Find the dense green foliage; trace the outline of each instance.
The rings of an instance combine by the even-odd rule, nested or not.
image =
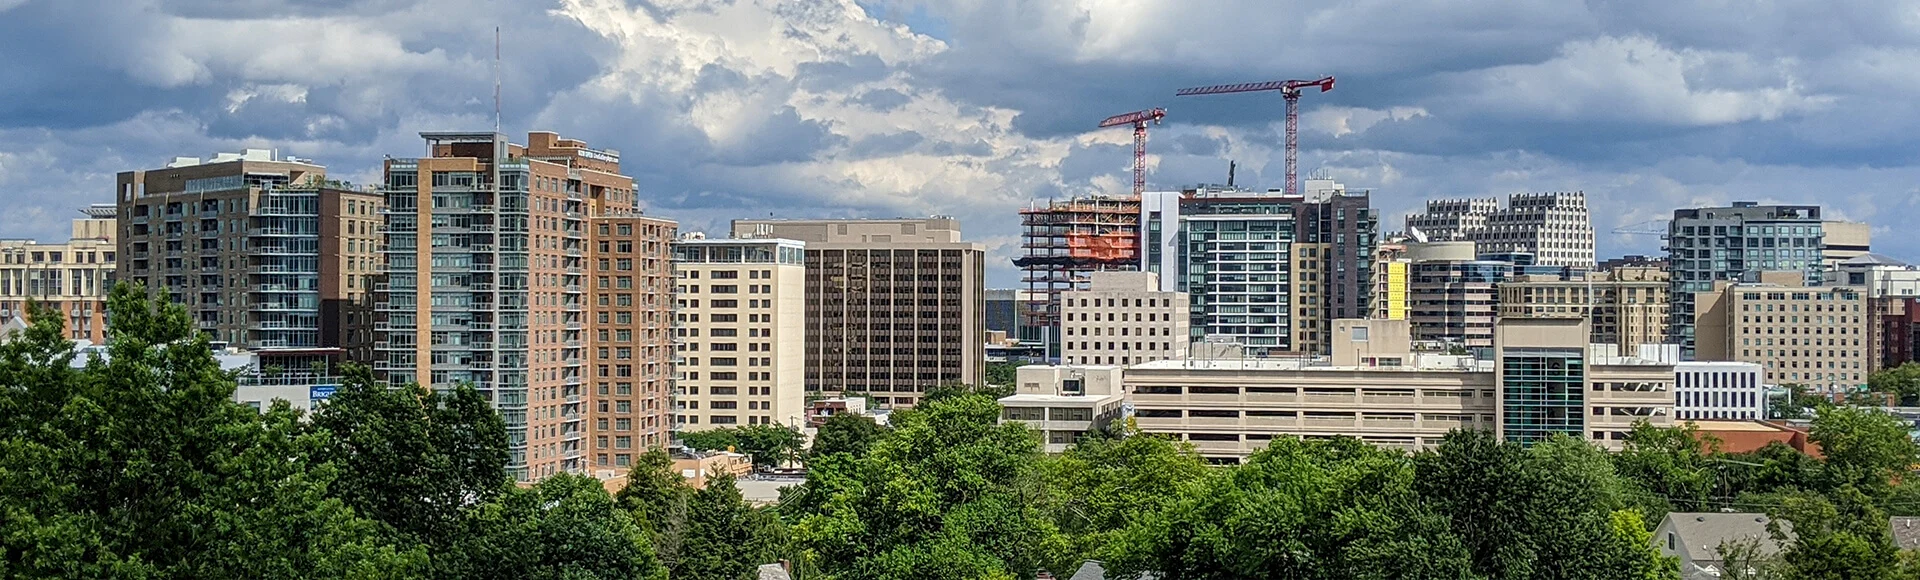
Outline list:
[[[805,449],[805,437],[797,428],[775,425],[751,425],[740,427],[677,432],[676,436],[684,446],[691,449],[705,451],[718,451],[729,450],[748,455],[757,467],[772,467],[798,460],[800,455]]]
[[[828,417],[818,429],[808,453],[809,457],[821,457],[836,453],[844,453],[856,456],[864,455],[874,442],[882,436],[883,430],[872,418],[862,415],[850,413],[840,413]]]
[[[1086,559],[1104,560],[1114,578],[1219,579],[1676,579],[1677,565],[1654,550],[1650,529],[1672,511],[1764,511],[1774,517],[1778,554],[1750,545],[1724,545],[1728,566],[1758,579],[1920,579],[1920,557],[1893,546],[1887,516],[1920,514],[1920,453],[1901,418],[1866,408],[1816,405],[1810,437],[1825,453],[1818,459],[1778,444],[1748,453],[1727,453],[1689,429],[1638,426],[1617,454],[1565,436],[1524,447],[1475,430],[1451,433],[1437,448],[1413,453],[1374,447],[1353,439],[1277,439],[1241,466],[1210,466],[1183,442],[1121,426],[1089,437],[1060,455],[1044,455],[1037,433],[1018,423],[1003,423],[991,389],[938,388],[916,408],[894,412],[889,428],[854,414],[829,419],[805,454],[797,430],[762,425],[681,435],[697,448],[737,448],[763,466],[806,460],[807,480],[786,490],[778,507],[751,506],[729,476],[688,486],[663,450],[643,454],[616,495],[592,478],[563,474],[526,487],[507,481],[507,430],[479,393],[465,387],[442,392],[376,383],[364,369],[350,369],[342,387],[309,418],[280,404],[261,413],[231,402],[235,378],[221,371],[181,308],[151,304],[139,291],[121,287],[112,295],[112,357],[75,366],[57,314],[35,310],[30,328],[0,348],[0,578],[613,578],[725,580],[752,578],[758,565],[790,560],[805,579],[1028,579],[1043,571],[1065,576]]]

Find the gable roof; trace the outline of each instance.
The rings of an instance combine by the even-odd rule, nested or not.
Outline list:
[[[1920,517],[1892,517],[1889,522],[1896,547],[1903,550],[1920,548]]]
[[[1783,547],[1773,539],[1767,528],[1769,517],[1760,513],[1706,513],[1671,512],[1667,515],[1662,525],[1670,525],[1678,540],[1688,547],[1690,554],[1697,554],[1700,560],[1720,560],[1719,547],[1723,542],[1750,538],[1758,541],[1759,552],[1764,555],[1778,554]],[[1791,538],[1791,530],[1786,528],[1785,533]]]
[[[1103,563],[1097,560],[1086,560],[1080,567],[1068,580],[1108,580]],[[1161,575],[1151,572],[1147,572],[1139,575],[1136,580],[1158,580]]]

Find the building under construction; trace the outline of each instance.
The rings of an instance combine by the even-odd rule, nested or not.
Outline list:
[[[1092,196],[1052,202],[1022,210],[1024,257],[1014,261],[1023,269],[1025,288],[1020,297],[1020,340],[1047,343],[1050,357],[1057,353],[1061,293],[1068,290],[1085,289],[1091,272],[1138,270],[1141,202],[1138,196]]]

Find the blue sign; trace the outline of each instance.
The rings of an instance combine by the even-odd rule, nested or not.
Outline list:
[[[315,385],[310,387],[310,400],[315,401],[327,400],[337,389],[337,385]]]

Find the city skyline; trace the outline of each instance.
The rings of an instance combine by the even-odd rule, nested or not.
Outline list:
[[[1387,223],[1396,223],[1427,199],[1584,190],[1594,210],[1599,255],[1657,254],[1658,237],[1611,234],[1614,228],[1667,217],[1673,208],[1752,202],[1823,205],[1884,232],[1915,204],[1911,95],[1920,89],[1896,72],[1915,42],[1892,5],[1789,3],[1760,8],[1738,22],[1694,14],[1685,6],[1482,5],[1356,6],[1302,12],[1266,3],[1010,8],[999,2],[747,2],[651,9],[595,0],[488,6],[450,18],[439,0],[309,7],[182,2],[105,6],[18,0],[0,3],[0,43],[51,57],[12,63],[0,110],[0,228],[10,237],[59,238],[72,209],[110,199],[114,172],[182,156],[269,146],[325,165],[331,176],[373,184],[384,156],[416,157],[419,131],[478,131],[493,125],[493,27],[501,25],[501,130],[508,134],[552,130],[653,162],[631,170],[648,213],[679,220],[688,231],[722,232],[730,219],[955,216],[988,252],[988,285],[1015,286],[1019,206],[1074,194],[1127,192],[1130,142],[1126,131],[1093,127],[1107,115],[1159,105],[1169,112],[1149,141],[1149,190],[1225,181],[1229,159],[1240,162],[1238,183],[1261,189],[1281,187],[1281,105],[1276,95],[1172,96],[1182,86],[1336,75],[1340,88],[1302,100],[1301,168],[1371,192]],[[1920,255],[1920,241],[1881,235],[1887,254]]]

